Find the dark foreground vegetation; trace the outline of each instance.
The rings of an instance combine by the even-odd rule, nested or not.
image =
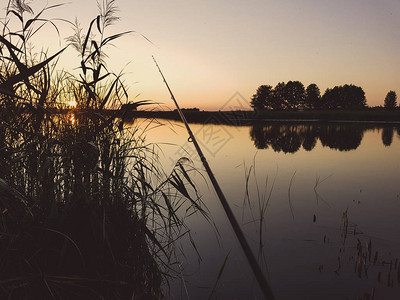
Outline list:
[[[153,146],[146,144],[140,130],[123,126],[116,114],[101,114],[104,107],[121,103],[126,94],[120,76],[107,71],[104,50],[107,44],[127,33],[107,36],[107,27],[117,20],[114,1],[110,0],[101,4],[99,14],[90,24],[82,37],[82,29],[76,24],[76,34],[67,40],[81,55],[80,74],[75,75],[56,69],[56,60],[66,49],[50,54],[44,52],[34,53],[32,45],[36,32],[44,26],[55,26],[54,22],[43,19],[48,10],[56,9],[59,5],[48,7],[35,14],[26,1],[9,1],[2,22],[0,43],[0,299],[162,299],[162,287],[167,281],[167,274],[174,275],[175,250],[173,246],[176,239],[186,234],[183,219],[178,216],[178,208],[184,209],[187,214],[197,211],[203,212],[194,188],[183,165],[179,161],[170,174],[164,174],[157,166],[157,158]],[[52,113],[64,106],[67,99],[76,101],[79,111],[56,115]]]

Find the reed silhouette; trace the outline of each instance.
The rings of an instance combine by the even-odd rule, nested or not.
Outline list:
[[[189,215],[195,211],[207,215],[183,162],[179,161],[170,174],[166,174],[159,168],[157,154],[153,146],[145,142],[146,127],[122,124],[118,115],[102,114],[103,108],[123,104],[128,95],[120,77],[106,69],[104,46],[129,32],[107,36],[107,28],[117,21],[115,1],[106,0],[99,7],[99,14],[91,22],[85,35],[81,35],[82,30],[76,22],[76,34],[67,41],[81,53],[80,71],[78,77],[67,72],[57,70],[57,58],[64,52],[64,48],[54,54],[44,52],[34,53],[31,44],[43,24],[52,24],[58,30],[53,21],[44,19],[46,12],[61,6],[56,5],[43,8],[39,13],[35,13],[27,2],[10,0],[7,4],[0,41],[1,76],[0,82],[0,299],[158,299],[162,297],[162,285],[174,270],[172,265],[176,258],[174,242],[187,232],[180,209]],[[65,107],[68,99],[84,110],[72,110],[67,114],[54,114],[56,108]]]

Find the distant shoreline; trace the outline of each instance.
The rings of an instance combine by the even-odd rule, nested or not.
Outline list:
[[[316,110],[294,111],[264,111],[260,112],[248,111],[194,111],[188,110],[184,111],[185,118],[191,123],[210,123],[230,125],[243,125],[261,122],[340,122],[350,123],[377,123],[392,124],[400,123],[400,110],[388,111],[381,109],[370,108],[362,110]],[[116,115],[121,118],[122,117],[127,120],[137,118],[152,118],[181,121],[180,117],[177,111],[132,111],[110,110],[102,110],[102,113],[108,115]],[[55,113],[66,113],[71,112],[80,113],[89,112],[86,110],[74,110],[59,110]]]

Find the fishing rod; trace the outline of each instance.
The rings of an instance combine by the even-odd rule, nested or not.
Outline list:
[[[193,142],[197,152],[210,179],[227,216],[236,235],[254,274],[263,293],[265,298],[273,300],[275,298],[271,289],[250,247],[247,242],[241,229],[225,197],[209,165],[194,135],[189,126],[187,121],[174,96],[154,56],[152,57],[158,69],[176,107],[189,135],[189,141]]]

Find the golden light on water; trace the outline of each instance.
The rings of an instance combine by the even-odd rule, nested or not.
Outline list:
[[[71,125],[75,125],[76,124],[76,120],[75,115],[73,112],[68,112],[67,117],[67,119]]]
[[[75,114],[71,114],[70,116],[70,120],[72,125],[75,125],[76,121],[75,116]]]

